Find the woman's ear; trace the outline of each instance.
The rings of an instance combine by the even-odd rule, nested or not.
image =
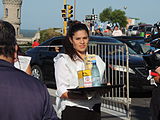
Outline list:
[[[70,36],[69,38],[69,42],[70,41],[72,45],[73,43],[73,42]]]

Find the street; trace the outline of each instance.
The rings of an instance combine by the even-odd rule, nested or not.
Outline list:
[[[150,115],[150,111],[149,107],[150,103],[150,94],[148,97],[148,93],[146,98],[146,95],[141,95],[137,93],[138,95],[136,96],[139,96],[131,99],[131,104],[130,108],[131,112],[131,120],[151,120]],[[117,115],[117,116],[110,114],[106,113],[102,111],[101,118],[101,120],[121,120],[120,117],[122,117]],[[48,89],[49,92],[51,96],[51,101],[52,99],[54,106],[55,104],[55,90],[51,89]]]

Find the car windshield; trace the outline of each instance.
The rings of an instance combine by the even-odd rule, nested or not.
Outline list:
[[[129,46],[138,54],[143,54],[150,50],[151,48],[150,49],[150,44],[145,42],[143,41],[145,40],[129,40],[125,42],[128,42]]]
[[[108,44],[107,45],[107,47],[105,47],[99,46],[99,47],[101,50],[102,52],[102,50],[112,54],[115,53],[113,54],[118,53],[116,54],[120,53],[124,52],[122,53],[126,54],[126,51],[124,47],[125,47],[122,42],[112,38],[100,37],[102,38],[93,37],[95,38],[91,38],[90,43],[91,44],[95,43],[96,42],[100,42]],[[129,54],[137,54],[134,50],[129,47],[128,46]],[[96,44],[94,47],[97,46],[98,47]],[[114,44],[111,44],[112,43]],[[118,45],[115,45],[116,44]]]
[[[132,29],[133,26],[129,26],[128,29]]]
[[[152,31],[152,27],[146,27],[146,32],[151,32]]]
[[[133,30],[138,30],[138,25],[137,27],[133,27]]]

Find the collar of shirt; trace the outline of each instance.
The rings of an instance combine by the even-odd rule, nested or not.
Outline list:
[[[83,60],[76,55],[73,57],[76,62],[78,60],[82,62],[83,61],[85,60]],[[88,52],[86,52],[86,57],[88,54]]]
[[[4,60],[1,60],[0,58],[0,68],[2,66],[9,67],[13,67],[14,69],[14,64],[8,62]]]

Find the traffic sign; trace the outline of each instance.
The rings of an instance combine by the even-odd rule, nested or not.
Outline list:
[[[85,20],[97,20],[98,19],[98,15],[94,15],[96,14],[92,15],[87,15],[85,16]]]

